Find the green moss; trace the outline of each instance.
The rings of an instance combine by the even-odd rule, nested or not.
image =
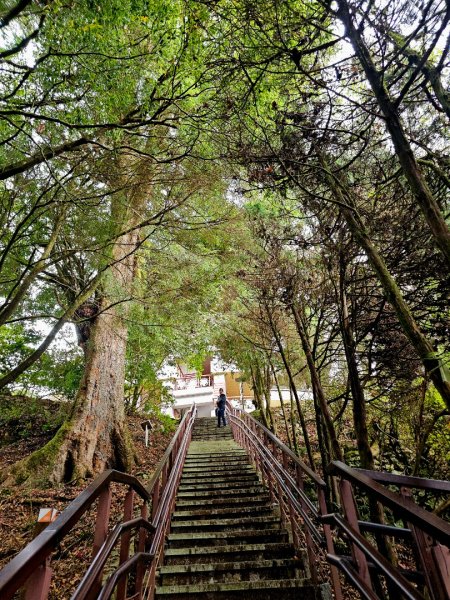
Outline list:
[[[66,421],[51,440],[41,448],[32,453],[30,456],[15,464],[11,469],[10,474],[17,485],[22,485],[26,483],[31,484],[39,483],[40,484],[49,484],[49,477],[54,465],[58,453],[67,436],[71,426],[71,421]]]

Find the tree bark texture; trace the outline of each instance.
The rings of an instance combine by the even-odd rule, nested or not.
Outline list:
[[[121,304],[121,315],[116,308],[107,308],[110,300],[106,294],[99,302],[99,313],[93,324],[87,350],[87,357],[84,375],[77,396],[68,431],[54,467],[53,479],[57,481],[68,481],[73,478],[98,473],[108,468],[115,468],[128,471],[133,459],[131,444],[128,438],[125,422],[124,389],[126,352],[128,329],[125,318],[127,313],[127,304]],[[119,237],[115,243],[112,252],[113,265],[110,272],[115,285],[125,297],[130,295],[134,282],[136,261],[135,254],[139,241],[139,230],[135,229]],[[128,230],[138,224],[146,190],[144,184],[142,188],[133,186],[127,199],[125,210],[113,205],[119,228]]]

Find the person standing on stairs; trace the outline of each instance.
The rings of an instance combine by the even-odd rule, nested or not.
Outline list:
[[[225,412],[226,402],[226,396],[224,393],[223,387],[219,389],[219,394],[217,402],[217,406],[218,410],[217,412],[218,422],[217,428],[221,426],[221,421],[223,422],[223,426],[226,426]]]

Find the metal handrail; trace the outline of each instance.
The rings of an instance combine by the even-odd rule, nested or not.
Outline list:
[[[300,532],[304,533],[306,540],[306,549],[313,583],[318,582],[317,567],[320,560],[320,549],[325,545],[329,554],[334,554],[334,547],[329,524],[321,522],[321,515],[327,514],[325,495],[326,485],[322,478],[309,467],[271,432],[247,413],[227,403],[227,415],[236,441],[246,448],[255,465],[261,472],[262,478],[267,480],[272,500],[279,505],[282,519],[284,523],[290,522],[293,543],[299,551],[304,547],[300,543]],[[331,576],[336,600],[342,600],[342,593],[337,569],[331,565]],[[303,481],[306,477],[316,487],[317,506],[305,492]],[[267,447],[270,440],[273,451]],[[282,457],[281,461],[276,457],[277,452]],[[277,495],[273,490],[275,485],[277,489]],[[295,473],[295,478],[290,470]],[[302,522],[305,527],[301,527]]]
[[[261,432],[263,432],[267,437],[273,443],[297,465],[301,468],[301,469],[315,484],[315,485],[324,489],[326,488],[326,484],[324,480],[304,462],[287,446],[276,436],[262,424],[247,413],[238,408],[231,407],[231,404],[227,403],[227,407],[230,414],[233,410],[237,411],[241,414],[241,418],[247,419],[255,424]]]
[[[147,487],[147,492],[150,498],[158,480],[161,475],[164,468],[171,455],[176,444],[185,426],[188,419],[192,414],[193,406],[189,411],[184,414],[176,431],[163,456],[156,467],[151,478]]]
[[[408,521],[418,526],[435,539],[445,545],[450,547],[450,524],[432,513],[430,513],[411,500],[398,495],[398,494],[384,487],[359,470],[354,469],[339,461],[333,461],[328,468],[329,472],[335,475],[339,475],[369,493],[384,505],[392,509]]]
[[[9,600],[24,585],[37,585],[41,591],[39,597],[47,598],[51,572],[47,565],[52,553],[60,542],[98,498],[100,497],[94,543],[94,558],[82,580],[72,596],[72,600],[79,600],[92,596],[95,589],[96,598],[101,589],[101,577],[105,564],[118,540],[121,539],[127,556],[123,560],[121,547],[121,563],[116,571],[108,578],[107,584],[109,588],[113,579],[121,584],[125,575],[135,564],[152,563],[149,553],[144,552],[145,536],[140,538],[138,551],[132,558],[128,557],[130,531],[151,532],[155,537],[162,525],[158,517],[167,502],[173,501],[176,490],[174,483],[178,481],[196,413],[195,404],[183,417],[176,432],[155,471],[147,489],[134,476],[114,470],[108,470],[100,475],[43,531],[0,571],[0,597],[4,600]],[[107,526],[112,482],[127,485],[129,489],[125,503],[125,513],[130,515],[126,521],[119,524],[108,534]],[[141,517],[133,519],[133,495],[135,491],[143,501]],[[147,503],[151,503],[152,507],[151,523],[147,518]],[[125,587],[121,590],[117,597],[125,597]],[[39,573],[37,584],[29,578],[35,577]],[[100,597],[106,597],[103,590]]]
[[[97,600],[109,600],[114,592],[118,584],[123,578],[129,574],[134,566],[137,566],[141,563],[151,564],[155,557],[150,553],[138,552],[123,563],[110,577],[102,589],[97,597]]]
[[[422,490],[426,490],[432,492],[450,492],[450,481],[442,480],[430,479],[419,477],[394,474],[386,472],[378,471],[357,468],[354,470],[359,473],[367,476],[377,482],[394,485],[406,488],[414,488]]]
[[[99,476],[82,492],[69,505],[58,517],[7,564],[0,572],[0,597],[5,600],[9,600],[14,594],[19,589],[54,550],[64,536],[68,533],[106,488],[112,483],[118,483],[126,485],[135,490],[142,499],[147,502],[150,498],[150,494],[134,476],[114,470],[107,470]]]
[[[343,532],[353,543],[357,545],[372,562],[383,574],[401,593],[407,600],[424,600],[424,596],[418,592],[406,579],[400,572],[393,567],[389,561],[385,558],[373,547],[369,543],[363,536],[356,531],[338,514],[334,514],[329,516],[331,516],[338,528],[339,532]]]
[[[184,416],[172,440],[157,467],[148,487],[148,491],[152,498],[152,520],[150,525],[153,533],[150,545],[149,552],[138,552],[120,565],[110,576],[103,587],[98,599],[109,600],[117,587],[132,569],[134,565],[144,561],[147,565],[150,598],[154,592],[156,571],[164,556],[163,548],[165,535],[170,524],[169,516],[172,511],[187,449],[191,438],[192,429],[197,411],[194,403],[191,408]],[[167,466],[170,462],[170,473],[166,472]],[[137,590],[138,594],[142,594],[142,590]],[[163,481],[161,486],[160,477]]]
[[[316,526],[300,503],[294,495],[291,490],[294,489],[308,507],[315,518],[319,518],[319,511],[308,497],[303,490],[298,489],[295,481],[289,472],[285,470],[281,464],[265,446],[255,433],[244,423],[237,423],[236,426],[242,429],[246,429],[247,435],[252,438],[253,443],[258,447],[260,454],[263,454],[268,464],[270,463],[276,470],[272,471],[276,478],[282,490],[293,504],[294,508],[300,513],[305,523],[318,544],[321,545],[323,542],[323,537]],[[289,482],[289,486],[285,484]]]
[[[361,596],[364,600],[379,600],[379,598],[365,583],[359,576],[358,572],[353,567],[349,560],[347,558],[333,554],[327,554],[327,558],[328,562],[341,570],[352,584],[354,588],[360,592]]]
[[[141,517],[126,522],[117,524],[109,534],[106,539],[103,545],[95,557],[77,588],[71,597],[71,600],[84,600],[90,592],[92,585],[96,582],[104,567],[116,543],[123,533],[133,530],[143,528],[150,532],[155,532],[155,527],[150,523]]]
[[[403,491],[413,487],[441,492],[447,489],[447,482],[425,480],[421,478],[413,478],[352,468],[339,461],[334,461],[326,468],[329,473],[340,478],[341,503],[345,518],[336,514],[323,516],[323,520],[329,523],[333,522],[338,533],[349,541],[353,559],[337,556],[330,551],[327,557],[330,563],[339,567],[352,584],[360,591],[367,588],[371,590],[371,594],[362,597],[379,598],[372,589],[371,572],[380,574],[408,600],[420,600],[424,598],[396,568],[360,532],[369,531],[390,536],[394,539],[409,539],[412,543],[422,581],[427,590],[427,596],[435,600],[448,600],[450,596],[450,524],[442,519],[420,507],[412,500],[383,486],[380,482],[389,485],[399,485]],[[357,507],[352,490],[353,485],[382,507],[389,508],[406,523],[406,527],[398,527],[374,523],[366,523],[359,520]],[[411,576],[417,574],[417,570],[404,571]]]

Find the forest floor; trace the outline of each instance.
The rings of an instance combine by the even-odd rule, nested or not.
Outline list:
[[[0,569],[33,539],[39,510],[43,508],[53,508],[61,512],[91,481],[83,480],[55,488],[47,489],[0,488]],[[59,600],[70,597],[90,561],[92,549],[92,534],[95,524],[95,509],[90,509],[64,539],[52,559],[53,575],[50,596],[51,600]],[[129,430],[133,438],[137,462],[131,472],[145,485],[164,453],[173,435],[173,431],[165,431],[157,423],[150,435],[149,448],[145,447],[143,431],[141,427],[143,416],[130,416],[127,418]],[[43,432],[41,427],[35,427],[24,437],[0,448],[0,472],[45,444],[55,431]],[[120,519],[126,489],[114,483],[111,513],[111,522],[115,523]]]

